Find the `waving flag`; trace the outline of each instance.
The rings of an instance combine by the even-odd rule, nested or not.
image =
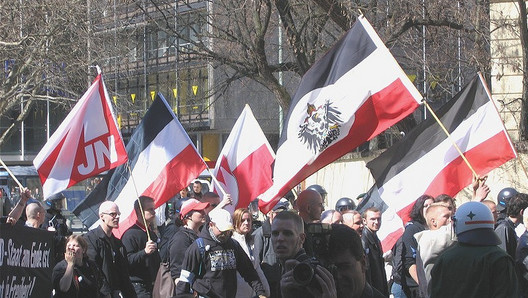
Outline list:
[[[294,97],[286,119],[277,152],[274,170],[274,185],[261,197],[260,206],[263,212],[269,211],[280,197],[300,182],[321,168],[351,151],[366,141],[371,139],[414,111],[420,104],[421,96],[402,70],[369,23],[361,16],[347,34],[305,74]]]
[[[269,188],[272,184],[272,165],[274,161],[274,153],[252,112],[250,107],[247,104],[236,122],[222,150],[218,159],[214,170],[214,174],[218,181],[226,192],[230,194],[233,200],[233,204],[226,207],[231,212],[238,208],[247,208],[250,202]]]
[[[462,151],[478,175],[484,175],[493,169],[516,157],[516,153],[483,79],[478,75],[436,113],[442,123],[451,134],[451,141],[433,117],[428,118],[407,134],[401,142],[394,145],[378,157],[366,164],[375,179],[380,198],[369,203],[384,208],[383,216],[390,216],[395,224],[382,224],[379,234],[384,250],[390,249],[401,233],[404,224],[409,220],[408,215],[416,199],[423,194],[434,196],[441,194],[455,195],[472,182],[473,174],[452,144],[453,139]]]
[[[132,176],[127,166],[123,165],[109,172],[100,183],[73,212],[82,220],[85,225],[91,228],[95,227],[99,219],[98,212],[99,205],[106,200],[112,200],[119,206],[121,214],[119,230],[113,232],[119,238],[129,226],[134,224],[137,218],[133,210],[133,203],[140,195],[148,196],[154,199],[155,207],[162,205],[184,188],[206,168],[205,164],[184,129],[176,118],[163,96],[159,93],[151,106],[134,132],[126,148],[129,155],[129,162]]]
[[[90,87],[74,107],[35,158],[33,162],[38,172],[43,188],[43,196],[47,198],[83,180],[113,168],[127,161],[127,154],[118,129],[109,98],[101,73],[99,73]]]

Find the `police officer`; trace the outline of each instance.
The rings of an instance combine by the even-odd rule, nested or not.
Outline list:
[[[56,263],[60,261],[64,258],[64,254],[66,242],[66,238],[72,234],[72,231],[67,227],[66,219],[62,213],[63,204],[65,197],[61,192],[50,197],[46,202],[45,206],[47,209],[44,222],[42,225],[43,228],[55,232],[54,240],[55,244],[55,259]]]
[[[349,210],[354,210],[356,209],[356,205],[352,199],[347,197],[342,197],[344,198],[341,198],[336,202],[335,209],[336,210],[342,213]]]
[[[499,213],[496,225],[497,225],[508,216],[506,216],[506,211],[509,200],[518,193],[514,188],[508,187],[503,189],[498,193],[497,198],[497,204],[496,208]]]

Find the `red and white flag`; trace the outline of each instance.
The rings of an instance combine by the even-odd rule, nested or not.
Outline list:
[[[126,148],[129,155],[129,168],[123,165],[111,170],[89,195],[73,211],[87,227],[93,228],[97,226],[99,218],[98,209],[101,203],[106,200],[114,201],[119,207],[121,214],[119,228],[113,232],[119,238],[131,226],[135,223],[137,218],[133,208],[134,201],[140,196],[147,196],[153,198],[156,208],[162,205],[184,188],[206,168],[205,163],[187,134],[162,95],[158,94],[152,104],[135,130]]]
[[[362,15],[344,37],[305,74],[293,99],[284,126],[276,156],[274,171],[274,185],[261,197],[260,208],[263,212],[269,211],[282,196],[299,183],[321,168],[334,161],[385,130],[411,113],[419,106],[422,97],[378,36],[367,20]]]
[[[113,168],[127,161],[127,155],[114,115],[108,94],[100,71],[93,83],[67,116],[35,158],[33,162],[39,174],[43,189],[43,194],[45,199],[83,180]]]
[[[218,159],[213,173],[221,185],[225,192],[231,194],[233,204],[225,207],[232,212],[237,208],[247,208],[250,202],[269,188],[272,184],[272,165],[274,161],[274,153],[257,121],[254,116],[250,107],[247,104],[236,122],[222,150]],[[217,190],[220,196],[224,195]]]
[[[383,250],[386,251],[391,248],[402,233],[404,225],[409,219],[409,213],[416,199],[423,194],[434,196],[442,194],[454,196],[472,182],[473,174],[453,145],[453,141],[457,144],[477,174],[482,176],[511,159],[516,158],[516,153],[482,77],[477,76],[452,99],[440,108],[436,113],[442,123],[451,134],[451,141],[432,116],[421,123],[405,136],[403,140],[388,149],[378,157],[367,164],[376,182],[377,196],[376,191],[357,208],[375,206],[383,211],[381,227],[377,234],[382,242]]]

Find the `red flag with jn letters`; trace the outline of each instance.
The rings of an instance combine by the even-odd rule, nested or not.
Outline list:
[[[113,112],[110,101],[101,73],[99,73],[90,87],[74,107],[35,158],[33,162],[39,174],[43,187],[43,194],[45,199],[83,180],[113,168],[127,161],[127,154]]]

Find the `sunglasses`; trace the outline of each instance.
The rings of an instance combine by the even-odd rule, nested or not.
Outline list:
[[[113,218],[117,218],[115,217],[120,216],[120,213],[116,212],[107,213],[103,212],[102,214],[105,214],[111,216]]]

